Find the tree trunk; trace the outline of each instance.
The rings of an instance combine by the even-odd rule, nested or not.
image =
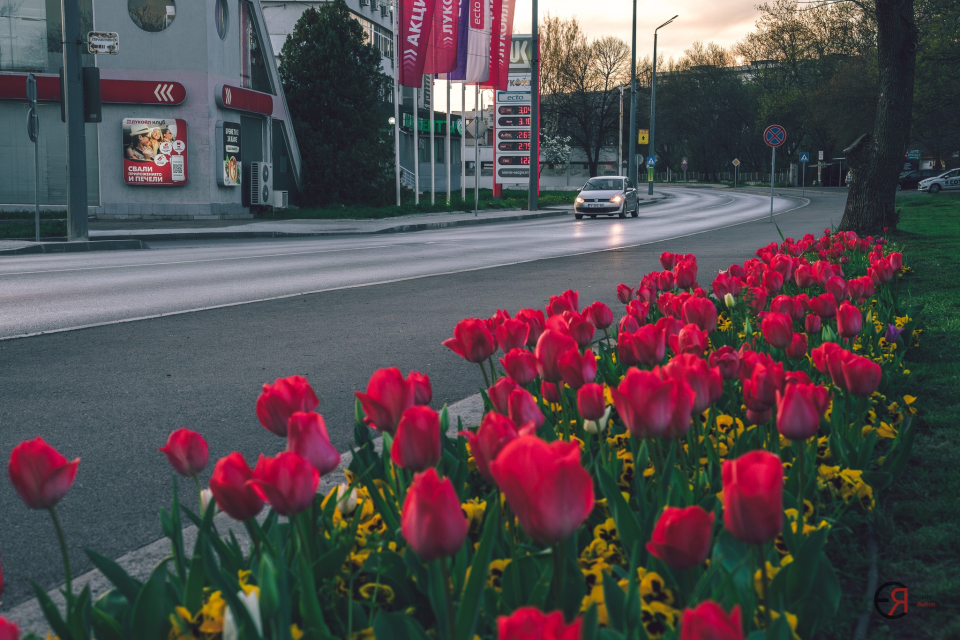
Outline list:
[[[914,0],[875,0],[876,4],[879,81],[879,96],[873,135],[863,135],[848,148],[852,172],[848,196],[840,229],[854,231],[861,235],[876,234],[887,228],[896,228],[898,213],[895,209],[896,181],[903,164],[903,155],[909,142],[918,34],[914,19]]]

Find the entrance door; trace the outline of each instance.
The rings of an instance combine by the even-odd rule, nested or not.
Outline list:
[[[263,144],[263,118],[241,115],[240,121],[242,145],[241,156],[243,176],[242,201],[243,206],[250,206],[250,171],[251,163],[264,161]]]

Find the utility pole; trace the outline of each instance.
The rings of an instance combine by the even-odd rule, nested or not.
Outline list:
[[[528,211],[538,211],[539,163],[539,44],[538,29],[538,0],[532,0],[532,29],[531,76],[531,134],[529,178]]]
[[[637,130],[636,120],[637,102],[636,62],[637,56],[637,1],[633,0],[632,42],[631,49],[631,78],[630,101],[629,131],[628,142],[628,176],[631,181],[636,181],[638,177],[636,160]]]
[[[624,93],[623,84],[620,82],[620,107],[619,130],[618,155],[618,163],[617,170],[618,174],[622,171],[623,157],[623,121]]]
[[[653,71],[652,75],[650,133],[649,140],[649,156],[656,158],[655,143],[655,134],[656,82],[656,73],[657,57],[656,53],[657,45],[657,31],[674,21],[679,16],[676,15],[655,29],[654,36]],[[648,167],[648,195],[653,195],[653,183],[654,167]]]
[[[67,203],[68,223],[67,228],[68,241],[88,240],[87,183],[85,148],[84,98],[81,56],[81,45],[79,0],[62,0],[63,65],[64,109],[66,121],[66,159]]]

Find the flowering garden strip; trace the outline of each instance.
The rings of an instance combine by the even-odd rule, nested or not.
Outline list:
[[[319,479],[339,464],[311,386],[298,375],[266,385],[255,406],[261,424],[286,442],[286,450],[273,457],[261,456],[253,470],[237,452],[219,460],[198,501],[173,495],[173,507],[161,515],[162,530],[171,539],[171,555],[142,583],[93,550],[87,556],[116,586],[93,604],[88,590],[73,592],[65,550],[67,611],[62,613],[36,588],[52,630],[61,638],[359,637],[468,639],[665,637],[806,638],[829,626],[839,607],[840,583],[824,548],[853,512],[869,511],[906,465],[914,430],[903,360],[918,338],[916,310],[904,307],[898,294],[904,259],[877,240],[828,234],[760,248],[756,258],[715,276],[708,292],[697,284],[696,257],[663,253],[661,270],[617,291],[626,313],[619,322],[602,302],[581,308],[576,291],[552,297],[546,309],[463,320],[445,346],[481,368],[487,414],[455,439],[447,437],[448,413],[431,409],[432,385],[423,374],[381,368],[358,397],[349,481],[325,495],[316,495]],[[49,510],[61,541],[55,506],[67,493],[79,468],[38,438],[15,447],[8,467],[11,480],[27,507]],[[209,460],[201,435],[181,428],[161,448],[176,472],[198,481]],[[254,546],[249,554],[213,529],[214,504],[245,524]],[[200,527],[195,547],[187,549],[180,534],[186,520]],[[383,435],[383,454],[374,450],[373,430]],[[254,517],[270,504],[263,522]]]
[[[899,226],[889,237],[909,254],[914,273],[902,281],[900,292],[904,305],[923,307],[924,337],[918,348],[911,350],[907,358],[913,379],[911,386],[922,394],[913,453],[901,479],[884,494],[875,512],[847,520],[848,530],[834,532],[835,545],[827,551],[842,577],[843,597],[834,637],[851,638],[860,611],[873,611],[873,593],[864,599],[866,578],[870,565],[864,542],[872,533],[878,541],[878,583],[894,580],[907,584],[911,598],[910,614],[904,619],[886,621],[873,613],[870,628],[888,626],[891,638],[914,638],[928,640],[956,637],[960,630],[956,604],[960,580],[956,567],[960,566],[960,517],[955,500],[960,493],[960,448],[957,426],[960,422],[960,398],[956,392],[960,385],[960,283],[954,275],[960,271],[960,197],[937,198],[914,193],[897,201],[902,210]],[[915,596],[923,595],[937,606],[921,609],[913,607]]]

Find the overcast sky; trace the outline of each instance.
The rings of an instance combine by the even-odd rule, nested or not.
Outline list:
[[[665,58],[678,58],[694,41],[713,42],[725,47],[733,45],[751,31],[759,15],[756,6],[762,0],[637,0],[637,37],[638,57],[652,56],[654,29],[674,15],[680,15],[674,22],[661,30],[658,35],[658,53]],[[537,0],[541,19],[548,13],[564,18],[576,17],[590,39],[610,35],[619,37],[629,44],[631,39],[632,19],[632,0]],[[513,32],[521,34],[531,33],[532,0],[517,0]],[[446,110],[446,88],[442,82],[438,82],[436,109]],[[452,108],[460,109],[459,84],[453,87]],[[472,109],[474,99],[468,95],[467,106]]]

